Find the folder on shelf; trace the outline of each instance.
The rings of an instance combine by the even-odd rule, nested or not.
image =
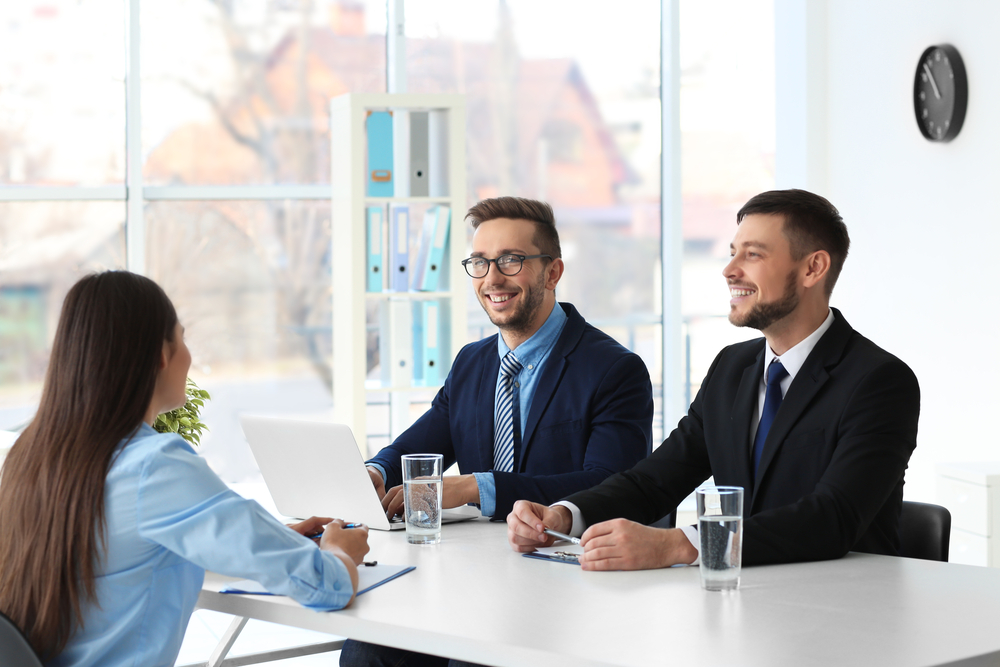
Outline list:
[[[367,196],[372,197],[390,197],[394,195],[393,180],[393,136],[392,113],[387,111],[373,111],[368,114],[366,121],[368,158]]]
[[[416,263],[413,269],[414,274],[413,289],[420,291],[436,291],[440,289],[442,268],[442,264],[445,260],[450,224],[450,208],[445,206],[434,206],[427,210],[424,216],[421,242]]]
[[[428,194],[432,197],[444,197],[449,195],[448,174],[448,110],[433,110],[428,113]]]
[[[405,205],[391,205],[390,210],[389,257],[391,273],[389,280],[390,288],[394,291],[408,292],[410,275],[409,260],[409,207]]]
[[[371,206],[366,208],[367,218],[367,233],[366,237],[367,255],[367,292],[380,292],[384,290],[384,273],[383,242],[384,224],[383,226],[384,206]]]
[[[435,300],[430,300],[419,303],[420,313],[418,323],[415,327],[414,341],[415,345],[415,376],[418,384],[426,386],[436,386],[442,384],[441,365],[443,341],[441,329],[440,303]]]
[[[409,128],[409,174],[410,196],[416,197],[429,195],[428,182],[428,112],[411,111],[409,115],[410,119]]]
[[[410,298],[391,298],[380,305],[380,325],[379,329],[381,376],[384,385],[392,387],[407,387],[412,385],[413,372],[413,305]]]

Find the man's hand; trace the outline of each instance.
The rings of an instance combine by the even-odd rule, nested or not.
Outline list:
[[[370,548],[367,542],[368,532],[367,526],[360,526],[356,528],[345,528],[345,522],[335,518],[327,524],[321,538],[320,545],[321,549],[335,553],[340,552],[346,554],[356,565],[362,563],[364,555],[368,553]]]
[[[612,519],[592,526],[585,531],[580,541],[585,551],[579,560],[583,570],[635,570],[660,568],[679,563],[690,564],[697,556],[697,551],[681,530],[653,528],[623,519]]]
[[[330,523],[334,519],[327,517],[316,517],[314,516],[304,521],[294,524],[288,524],[289,528],[302,535],[313,539],[317,539],[322,535],[324,526]]]
[[[480,503],[478,484],[474,475],[470,475],[448,475],[443,477],[442,508],[450,508],[457,507],[471,503]],[[382,499],[382,505],[390,521],[394,516],[403,514],[404,506],[403,488],[401,484],[389,490]]]
[[[551,546],[557,539],[541,532],[546,528],[568,534],[572,527],[572,515],[569,509],[563,506],[550,507],[537,503],[520,500],[515,503],[512,512],[507,516],[508,540],[513,550],[520,553],[532,552],[539,547]]]
[[[376,468],[368,465],[366,468],[373,484],[373,485],[377,492],[380,500],[384,499],[386,492],[384,480]]]

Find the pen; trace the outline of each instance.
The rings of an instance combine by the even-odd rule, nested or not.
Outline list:
[[[582,541],[578,538],[574,537],[552,530],[545,528],[543,532],[554,537],[571,542],[575,545],[580,545]]]
[[[350,523],[344,525],[344,529],[349,529],[362,527],[365,525],[362,523]],[[309,536],[310,539],[317,540],[321,539],[323,533],[322,532]]]

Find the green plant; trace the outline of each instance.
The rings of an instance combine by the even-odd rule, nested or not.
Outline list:
[[[186,388],[187,400],[184,405],[174,410],[159,415],[153,425],[154,429],[161,433],[176,433],[194,446],[199,446],[202,432],[208,428],[200,419],[200,411],[205,401],[211,398],[210,393],[198,387],[192,379],[188,378]]]

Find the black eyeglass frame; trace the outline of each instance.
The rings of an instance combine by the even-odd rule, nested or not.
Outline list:
[[[552,256],[547,254],[527,255],[523,255],[511,253],[507,253],[494,259],[488,259],[484,257],[472,257],[462,260],[462,264],[470,278],[478,279],[485,278],[488,274],[491,263],[496,264],[498,270],[501,274],[509,277],[517,275],[523,269],[524,261],[529,259],[542,258],[552,259]],[[501,269],[499,261],[507,257],[517,257],[520,261],[517,271],[513,273],[508,273]],[[480,276],[473,275],[470,269],[470,263],[474,261],[487,261],[487,270]]]

